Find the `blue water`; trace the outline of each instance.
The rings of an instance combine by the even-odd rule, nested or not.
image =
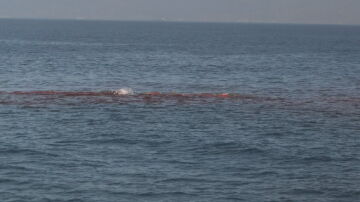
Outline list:
[[[187,23],[19,20],[0,20],[0,200],[5,201],[205,201],[358,201],[360,197],[360,26]],[[132,88],[134,95],[102,95],[97,92],[110,92],[123,88]],[[236,97],[197,96],[204,93],[214,95],[229,93]],[[162,92],[162,96],[145,94],[152,91]],[[82,92],[95,92],[95,96],[82,96]],[[52,92],[45,95],[33,91]]]

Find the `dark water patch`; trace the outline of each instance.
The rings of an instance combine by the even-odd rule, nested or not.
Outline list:
[[[158,181],[158,182],[163,183],[201,183],[199,184],[206,183],[213,183],[226,182],[230,183],[230,181],[224,180],[207,179],[201,178],[194,178],[178,177],[180,178],[176,178],[166,179]]]
[[[8,149],[0,149],[0,153],[2,153],[4,155],[20,155],[33,156],[37,156],[39,157],[44,156],[53,157],[57,157],[60,155],[52,153],[51,153],[44,151],[39,151],[35,149],[16,148],[10,148]]]
[[[312,163],[310,162],[318,163],[329,162],[334,161],[334,158],[333,158],[329,156],[314,156],[312,157],[306,157],[301,160],[308,162],[308,163]]]
[[[95,145],[98,144],[112,144],[119,145],[123,144],[128,145],[140,144],[141,142],[138,140],[121,139],[120,138],[110,139],[105,139],[101,138],[103,139],[93,140],[89,140],[84,143],[95,144]]]

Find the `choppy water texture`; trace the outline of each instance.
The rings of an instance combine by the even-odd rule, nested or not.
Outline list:
[[[272,201],[359,201],[360,195],[360,26],[229,24],[118,22],[15,20],[0,20],[0,200],[5,201]]]

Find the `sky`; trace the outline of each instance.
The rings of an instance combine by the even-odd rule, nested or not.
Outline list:
[[[159,21],[157,20],[174,21],[224,22],[248,22],[293,23],[330,24],[360,24],[360,0],[0,0],[0,18],[28,18],[61,19],[122,20]]]

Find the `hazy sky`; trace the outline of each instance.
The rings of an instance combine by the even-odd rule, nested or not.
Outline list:
[[[184,21],[204,21],[247,22],[313,23],[348,24],[360,24],[360,0],[0,0],[0,17],[13,18],[43,18],[100,19],[123,20],[161,20]]]

